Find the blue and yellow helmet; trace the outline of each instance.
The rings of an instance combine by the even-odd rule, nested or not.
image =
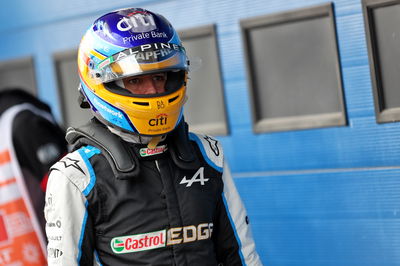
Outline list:
[[[183,108],[186,98],[186,85],[188,73],[188,60],[184,49],[177,33],[170,23],[161,15],[139,8],[127,8],[114,11],[104,15],[97,19],[86,32],[81,41],[78,52],[78,69],[81,82],[80,88],[96,117],[105,124],[124,131],[150,136],[162,135],[171,131],[175,128],[182,118]],[[150,95],[135,95],[117,85],[119,80],[128,77],[161,72],[167,72],[166,92]]]

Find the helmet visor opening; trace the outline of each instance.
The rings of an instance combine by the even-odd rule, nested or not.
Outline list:
[[[160,73],[165,73],[166,80],[164,90],[165,88],[165,92],[160,93],[148,94],[136,94],[131,92],[127,89],[123,87],[123,83],[122,80],[117,80],[110,82],[104,84],[105,88],[109,91],[113,93],[125,96],[143,98],[147,98],[158,97],[170,94],[176,91],[185,85],[186,75],[186,70],[174,70],[173,71],[161,72],[155,72],[155,74]],[[149,72],[144,75],[153,73],[154,72]],[[136,77],[140,77],[140,75],[136,75]]]
[[[184,48],[181,46],[175,44],[163,43],[154,43],[152,44],[147,44],[127,49],[111,56],[99,63],[97,67],[91,71],[91,76],[96,84],[102,83],[106,83],[129,76],[142,75],[149,73],[162,72],[170,70],[185,70],[188,68],[187,59]]]

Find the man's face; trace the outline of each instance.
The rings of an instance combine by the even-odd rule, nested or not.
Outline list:
[[[167,78],[167,73],[155,73],[157,74],[152,74],[140,76],[130,77],[124,78],[123,81],[125,88],[133,94],[140,94],[145,95],[162,93],[165,92],[165,86]]]

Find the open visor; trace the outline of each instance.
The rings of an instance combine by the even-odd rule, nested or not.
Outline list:
[[[109,82],[129,76],[141,75],[149,73],[172,70],[188,70],[188,60],[184,48],[178,45],[169,43],[152,43],[126,49],[107,58],[98,64],[97,68],[90,70],[90,76],[92,77],[96,84]]]

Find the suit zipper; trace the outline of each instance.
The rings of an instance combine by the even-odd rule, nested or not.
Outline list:
[[[159,167],[158,160],[155,160],[156,167],[159,173],[161,174],[160,168]]]

